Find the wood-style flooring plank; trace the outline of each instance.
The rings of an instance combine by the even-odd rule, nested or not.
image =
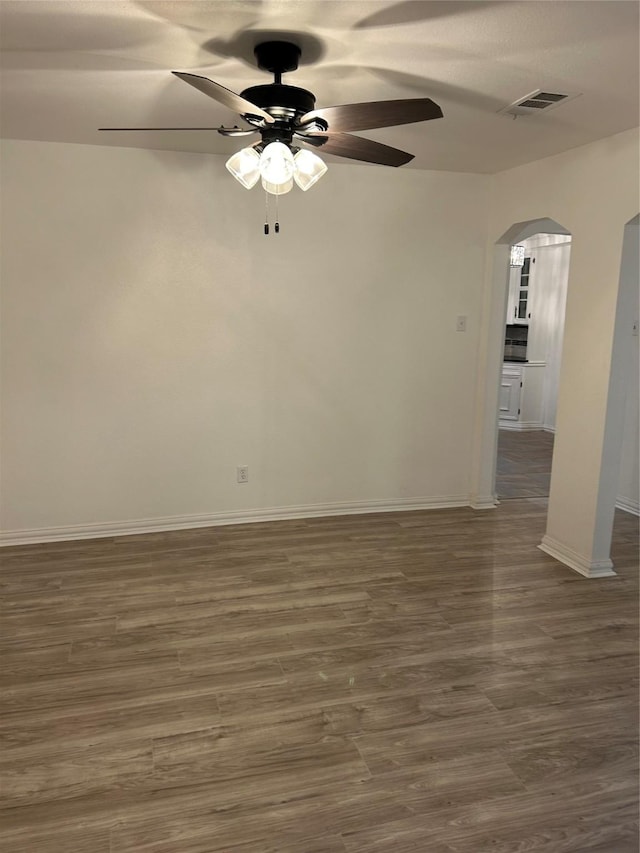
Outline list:
[[[20,853],[464,853],[637,853],[638,763],[638,519],[617,512],[612,556],[619,576],[591,582],[580,577],[536,548],[544,532],[545,500],[509,500],[491,512],[455,509],[277,522],[5,549],[0,555],[2,687],[0,832],[6,849]]]

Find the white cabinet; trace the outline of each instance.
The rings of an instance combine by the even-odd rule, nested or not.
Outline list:
[[[516,321],[517,309],[517,291],[520,274],[520,267],[510,267],[509,272],[508,299],[507,303],[506,322],[507,325],[513,325]]]
[[[514,366],[504,363],[502,372],[499,399],[499,420],[516,421],[519,419],[520,411],[520,402],[522,383],[522,368],[519,364]]]
[[[542,429],[544,424],[544,395],[545,363],[540,362],[521,364],[505,362],[502,370],[499,401],[499,424],[501,428],[522,430],[529,429]]]
[[[508,300],[506,322],[507,324],[528,325],[531,317],[531,305],[530,298],[535,261],[535,257],[531,253],[525,257],[523,267],[510,267]]]
[[[521,411],[519,421],[522,429],[541,429],[544,424],[544,386],[546,366],[544,362],[530,362],[523,366],[523,382],[521,402]]]

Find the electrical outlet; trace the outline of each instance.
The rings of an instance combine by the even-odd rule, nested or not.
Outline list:
[[[237,466],[237,483],[242,484],[248,483],[249,479],[249,471],[248,466]]]
[[[466,324],[467,318],[464,314],[457,317],[456,326],[456,332],[466,332]]]

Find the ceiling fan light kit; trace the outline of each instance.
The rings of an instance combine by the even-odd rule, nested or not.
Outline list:
[[[251,87],[238,94],[207,78],[186,72],[171,72],[177,77],[240,115],[249,127],[210,128],[229,138],[260,133],[261,141],[232,155],[226,163],[227,170],[246,188],[251,189],[261,179],[266,193],[278,196],[291,191],[294,181],[303,192],[313,186],[327,172],[327,166],[318,155],[298,144],[321,148],[327,153],[359,161],[397,167],[413,160],[413,155],[370,139],[353,135],[350,131],[374,129],[442,118],[442,109],[429,98],[405,99],[341,105],[316,110],[314,94],[302,88],[282,84],[282,74],[297,69],[301,52],[295,43],[283,41],[267,41],[257,45],[254,50],[258,67],[275,75],[273,83]],[[132,128],[130,130],[202,130],[206,128]],[[122,131],[128,128],[101,128],[101,130]]]
[[[270,142],[264,149],[260,155],[254,147],[242,149],[231,156],[226,163],[226,167],[239,183],[247,189],[253,188],[262,176],[262,187],[271,194],[282,195],[293,187],[293,178],[300,189],[307,191],[327,172],[328,167],[320,157],[308,150],[291,148],[281,142]]]

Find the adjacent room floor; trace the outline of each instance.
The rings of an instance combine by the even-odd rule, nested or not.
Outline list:
[[[4,549],[0,574],[6,602],[1,628],[4,711],[1,727],[3,773],[1,827],[4,849],[13,853],[452,853],[513,851],[637,853],[638,611],[638,518],[617,512],[613,550],[618,577],[586,581],[536,548],[544,530],[546,500],[508,500],[493,510],[458,509],[289,521]]]
[[[549,492],[554,439],[554,434],[543,430],[520,431],[499,429],[496,483],[496,488],[499,499],[530,497],[549,497]]]

